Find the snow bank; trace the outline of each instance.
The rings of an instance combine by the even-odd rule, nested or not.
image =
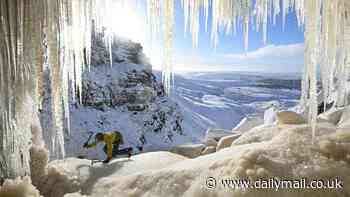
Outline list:
[[[41,197],[38,190],[31,184],[31,181],[29,177],[25,177],[22,179],[18,178],[14,180],[6,180],[2,186],[0,188],[0,196],[3,197]]]
[[[108,170],[116,171],[113,175],[95,180],[95,184],[91,185],[91,189],[82,193],[91,197],[103,196],[109,197],[122,196],[139,196],[148,197],[167,196],[171,197],[180,196],[224,196],[247,197],[253,196],[268,197],[300,197],[337,197],[350,195],[350,139],[340,141],[336,138],[337,134],[335,126],[329,123],[320,123],[317,129],[317,134],[314,145],[311,144],[311,128],[305,124],[301,125],[263,126],[259,128],[261,132],[251,130],[251,138],[261,139],[251,143],[247,143],[253,140],[246,139],[246,143],[242,143],[215,153],[202,156],[192,159],[178,159],[174,162],[163,165],[162,158],[174,158],[172,154],[163,152],[142,154],[134,157],[131,163],[124,160],[118,160],[108,165]],[[331,189],[321,189],[317,190],[305,189],[280,189],[276,191],[272,189],[242,189],[224,188],[219,179],[225,178],[255,180],[261,178],[265,179],[272,178],[298,180],[305,176],[309,180],[315,179],[330,180],[337,178],[343,183],[343,189],[339,190]],[[205,185],[208,177],[214,177],[217,181],[216,188],[208,190]],[[66,195],[66,197],[78,197],[79,193]],[[157,163],[156,167],[150,169],[149,161],[153,165]],[[68,167],[74,161],[66,160]],[[142,170],[139,166],[146,166],[147,170]],[[106,171],[102,170],[97,173],[103,173]],[[268,129],[274,131],[269,133]],[[267,133],[269,137],[264,137]]]
[[[48,175],[43,181],[45,184],[41,186],[40,190],[44,196],[56,197],[60,197],[65,194],[70,197],[80,195],[77,193],[73,193],[81,191],[84,194],[90,194],[93,188],[100,187],[96,184],[108,185],[110,180],[114,180],[118,177],[126,176],[132,174],[143,173],[152,170],[160,169],[183,160],[186,159],[185,157],[167,152],[152,152],[138,155],[132,156],[130,160],[126,158],[116,159],[112,161],[108,164],[96,163],[92,165],[90,160],[73,158],[69,158],[62,160],[57,160],[50,163]]]

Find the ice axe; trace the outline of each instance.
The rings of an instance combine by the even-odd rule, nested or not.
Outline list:
[[[89,133],[88,131],[89,136],[87,140],[84,144],[88,143],[91,139],[94,134],[91,130]],[[87,157],[85,155],[81,155],[81,154],[77,157],[80,159],[83,159]],[[85,149],[83,146],[80,151],[80,153],[83,151],[81,150],[85,150]]]

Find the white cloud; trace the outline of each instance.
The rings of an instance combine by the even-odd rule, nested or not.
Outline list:
[[[304,43],[295,43],[297,44],[281,45],[268,45],[259,49],[245,53],[212,54],[205,56],[197,54],[185,55],[174,58],[176,59],[174,70],[190,70],[213,71],[228,71],[232,70],[237,71],[249,71],[278,72],[301,72],[304,58]]]
[[[260,48],[255,51],[247,52],[248,53],[234,54],[224,54],[224,57],[236,60],[243,60],[254,61],[270,59],[268,60],[270,61],[276,58],[279,59],[300,58],[304,57],[303,56],[304,50],[304,44],[302,43],[296,43],[298,44],[282,45],[268,45],[262,48]]]

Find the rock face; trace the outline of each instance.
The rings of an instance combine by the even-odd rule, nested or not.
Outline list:
[[[114,77],[110,75],[107,75],[108,78],[102,84],[93,79],[89,79],[89,75],[88,73],[86,79],[83,83],[83,91],[82,100],[84,106],[91,106],[102,110],[106,107],[115,107],[119,106],[126,105],[130,111],[142,111],[147,108],[149,103],[155,100],[157,96],[164,96],[164,91],[162,87],[156,80],[154,76],[151,71],[147,70],[138,70],[134,69],[131,71],[127,72],[125,76],[119,78]]]
[[[238,139],[241,135],[242,134],[233,134],[235,135],[226,136],[221,138],[218,143],[216,149],[216,151],[218,151],[224,148],[230,147],[234,140]]]
[[[291,111],[281,111],[276,114],[277,118],[279,124],[302,124],[306,123],[306,120],[300,115],[295,112]]]
[[[204,144],[192,144],[188,145],[180,145],[175,147],[170,150],[170,152],[174,153],[190,158],[194,158],[200,156],[204,149],[206,148]]]
[[[94,46],[92,49],[92,67],[90,72],[83,73],[83,88],[82,101],[84,106],[91,106],[102,110],[106,107],[114,107],[126,105],[130,111],[143,111],[148,107],[148,103],[153,101],[160,96],[164,96],[164,89],[161,84],[156,81],[156,77],[152,72],[151,66],[142,51],[142,47],[139,43],[134,43],[128,40],[119,39],[115,39],[112,48],[113,66],[109,65],[109,55],[99,34],[94,40]]]

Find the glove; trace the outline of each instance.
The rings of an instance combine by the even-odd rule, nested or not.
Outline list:
[[[104,163],[109,163],[110,161],[110,159],[107,159],[102,162]]]
[[[88,142],[84,143],[83,148],[88,148],[88,143],[86,143]]]

